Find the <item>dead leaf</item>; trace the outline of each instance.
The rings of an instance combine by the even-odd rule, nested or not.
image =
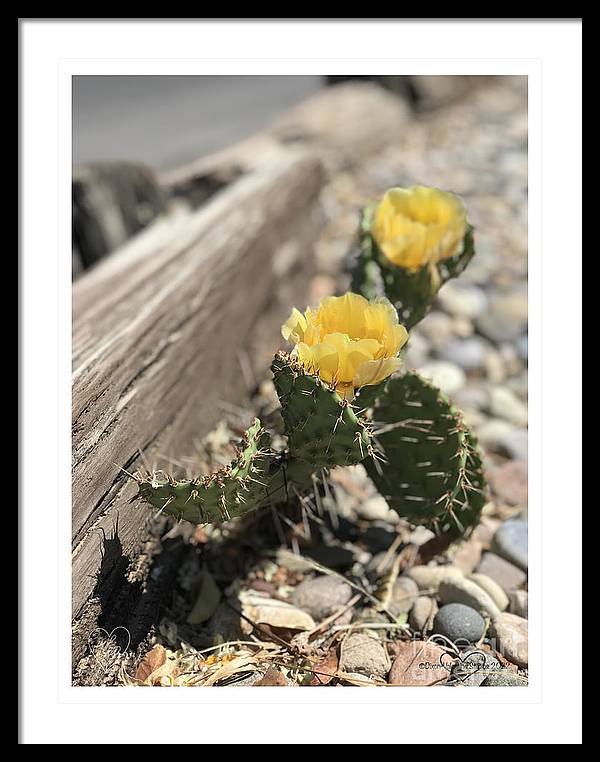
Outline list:
[[[135,675],[135,680],[142,682],[145,682],[153,672],[163,666],[166,660],[166,649],[161,645],[156,645],[148,652],[147,652],[138,665]]]
[[[289,684],[287,680],[280,670],[273,666],[270,666],[263,677],[258,681],[254,683],[254,686],[288,686]]]
[[[245,591],[239,595],[243,608],[243,614],[254,623],[269,625],[273,628],[281,628],[294,631],[315,629],[316,625],[312,617],[300,609],[285,602],[269,598],[253,591]]]
[[[313,668],[314,673],[311,679],[310,686],[328,685],[336,675],[339,665],[339,658],[337,650],[336,648],[330,650],[323,660],[317,663]]]
[[[220,590],[211,574],[205,569],[202,574],[199,592],[195,603],[187,618],[187,623],[192,625],[201,624],[210,618],[217,608],[219,604],[221,596]]]
[[[138,666],[134,679],[138,684],[152,686],[162,685],[163,686],[171,686],[178,674],[177,661],[173,652],[167,650],[161,645],[157,645],[146,654]]]

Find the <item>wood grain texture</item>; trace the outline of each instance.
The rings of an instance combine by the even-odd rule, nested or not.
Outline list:
[[[322,223],[318,199],[323,177],[319,160],[298,151],[286,151],[274,156],[221,191],[199,210],[157,222],[76,282],[73,292],[73,391],[72,395],[73,499],[72,547],[73,557],[72,614],[79,624],[79,645],[98,619],[98,597],[106,597],[123,582],[123,561],[134,557],[153,514],[145,506],[131,502],[137,487],[118,467],[133,471],[140,465],[138,447],[151,463],[193,454],[195,445],[223,415],[221,402],[246,403],[247,387],[240,369],[240,352],[249,358],[253,372],[263,375],[279,341],[279,327],[294,302],[304,302],[312,265],[312,247]],[[118,538],[118,558],[112,562],[106,546]]]

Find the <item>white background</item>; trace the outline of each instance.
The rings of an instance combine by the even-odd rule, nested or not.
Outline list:
[[[334,23],[74,23],[21,22],[21,110],[20,261],[23,292],[21,326],[22,447],[20,528],[22,541],[21,616],[22,743],[429,743],[579,743],[580,684],[585,665],[580,644],[579,536],[581,525],[581,323],[581,26],[577,23],[420,22]],[[530,416],[530,620],[531,686],[527,689],[334,689],[317,691],[276,689],[160,690],[70,687],[70,295],[71,161],[70,76],[84,73],[170,74],[515,73],[530,76],[529,128]]]

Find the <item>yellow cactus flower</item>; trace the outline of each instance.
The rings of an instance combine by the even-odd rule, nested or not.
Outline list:
[[[347,292],[343,297],[325,297],[317,309],[307,308],[304,314],[294,308],[291,315],[282,327],[282,334],[285,340],[295,344],[292,354],[308,373],[319,376],[323,381],[333,386],[342,398],[351,399],[358,388],[379,383],[400,367],[401,361],[397,355],[407,340],[408,333],[404,326],[399,324],[396,310],[386,298],[379,298],[371,302],[359,295]]]
[[[375,211],[371,232],[379,248],[386,258],[395,265],[413,271],[427,265],[434,264],[459,253],[467,228],[466,210],[457,195],[431,187],[413,186],[408,188],[393,188],[387,191]]]

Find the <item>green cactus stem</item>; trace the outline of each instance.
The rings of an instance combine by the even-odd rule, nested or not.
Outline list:
[[[372,411],[375,440],[385,459],[383,464],[371,459],[364,461],[367,470],[380,492],[397,513],[414,523],[429,525],[436,533],[462,535],[478,523],[481,511],[486,501],[486,483],[476,440],[463,421],[462,415],[437,388],[415,373],[407,373],[389,381]]]
[[[292,358],[284,352],[279,352],[273,360],[272,369],[275,385],[281,404],[290,458],[308,463],[316,470],[359,463],[373,452],[369,423],[355,413],[354,406],[339,395],[317,377],[309,374]]]
[[[453,257],[434,264],[427,265],[413,272],[393,264],[383,255],[371,233],[376,204],[369,204],[362,212],[359,228],[359,248],[353,255],[351,264],[352,276],[352,290],[370,299],[380,296],[386,296],[398,310],[400,321],[409,329],[415,325],[426,315],[440,288],[450,279],[456,277],[462,273],[474,255],[475,251],[474,246],[473,227],[469,225],[466,232],[461,253]]]
[[[284,483],[281,475],[271,484],[273,478],[281,469],[276,456],[270,449],[270,437],[261,426],[260,420],[256,419],[246,432],[237,457],[231,464],[210,475],[189,480],[159,479],[156,473],[138,475],[139,496],[154,507],[171,516],[198,524],[226,521],[256,508],[268,501],[270,490]]]

